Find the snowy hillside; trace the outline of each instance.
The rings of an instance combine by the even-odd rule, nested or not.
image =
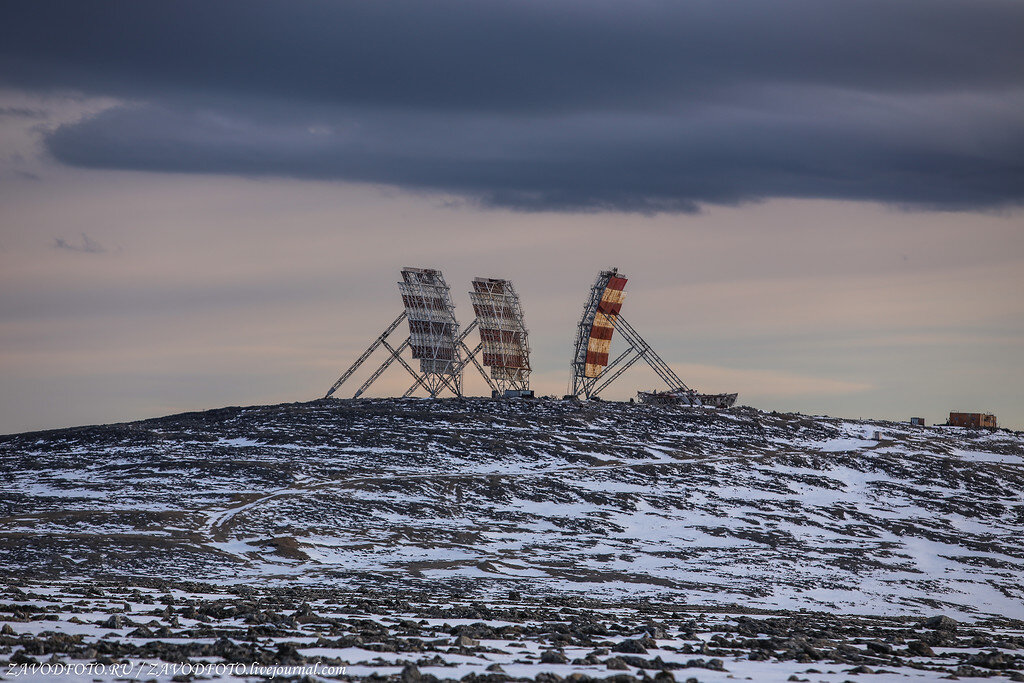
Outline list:
[[[748,409],[703,413],[626,404],[409,399],[318,402],[193,413],[139,422],[0,437],[0,533],[0,564],[16,579],[144,577],[269,587],[291,585],[434,592],[485,599],[517,590],[525,595],[580,595],[609,600],[646,597],[669,603],[822,610],[848,613],[1024,616],[1024,435],[763,413]]]

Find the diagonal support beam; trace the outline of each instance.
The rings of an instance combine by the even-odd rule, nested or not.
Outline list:
[[[590,397],[596,396],[640,359],[642,355],[632,347],[619,357],[623,357],[628,353],[637,353],[633,356],[591,392]],[[598,379],[608,373],[605,371]],[[605,369],[611,368],[613,366],[609,366]]]
[[[401,350],[397,350],[393,348],[385,341],[383,344],[388,350],[390,350],[393,356],[407,371],[416,381],[418,385],[423,386],[433,397],[433,393],[428,386],[419,373],[416,372],[401,355]]]
[[[423,387],[432,398],[435,394],[424,382],[421,375],[416,375],[417,380],[403,393],[402,398],[406,398],[412,395],[418,387]],[[456,396],[460,395],[445,376],[438,376],[441,383]]]
[[[625,319],[620,316],[618,321],[620,326],[620,331],[623,337],[640,352],[644,359],[667,385],[672,389],[688,390],[689,389],[681,379]]]
[[[368,358],[395,330],[406,317],[407,313],[403,311],[385,330],[341,376],[334,384],[324,397],[327,398],[331,397],[358,369]]]
[[[461,332],[455,342],[469,353],[468,347],[464,344],[464,340],[478,326],[478,321],[474,320],[466,329]],[[402,398],[410,397],[421,384],[418,382],[412,385],[403,393]],[[472,360],[476,364],[475,360],[471,355],[477,352],[472,352],[469,357],[461,362],[456,371],[457,373],[463,371],[465,366]],[[461,394],[443,377],[442,381],[449,390],[457,396]],[[478,364],[478,369],[482,370]]]
[[[462,342],[460,342],[462,348],[467,354],[468,361],[472,362],[493,392],[498,392],[498,387],[488,375],[482,365],[477,361],[476,356],[482,349],[483,345],[481,341],[473,350],[470,350],[466,344]]]
[[[377,369],[355,393],[353,398],[357,398],[369,388],[383,373],[399,356],[410,344],[408,337],[397,349],[392,349],[391,354]],[[387,348],[391,348],[389,344]],[[382,341],[382,344],[387,343]]]
[[[596,385],[609,375],[610,372],[621,362],[635,350],[631,344],[629,347],[613,360],[610,364],[606,366],[598,376],[593,378],[585,378],[581,381],[579,390],[576,396],[584,395],[588,399],[597,394],[594,388]],[[606,384],[605,382],[602,387]]]
[[[614,369],[632,353],[635,351],[634,347],[630,345],[608,365],[607,365],[597,377],[591,379],[590,386],[592,388],[611,374]],[[596,393],[592,391],[591,394]]]

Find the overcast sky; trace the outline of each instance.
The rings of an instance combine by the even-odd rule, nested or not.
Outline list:
[[[317,398],[401,308],[395,283],[404,264],[441,268],[452,286],[463,325],[472,321],[467,293],[472,276],[510,277],[521,292],[533,346],[534,386],[540,393],[564,394],[576,320],[597,271],[615,265],[630,278],[623,313],[689,383],[704,391],[739,391],[740,402],[767,409],[939,421],[952,409],[994,411],[1005,426],[1024,427],[1024,2],[984,0],[604,2],[50,2],[36,0],[0,6],[0,432],[124,420],[194,409]],[[621,399],[657,385],[653,371],[637,366],[607,396]],[[396,368],[382,378],[378,394],[406,389],[409,378]],[[483,394],[483,381],[467,376],[467,387]]]

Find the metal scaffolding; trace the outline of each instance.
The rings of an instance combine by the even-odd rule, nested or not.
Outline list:
[[[420,389],[433,398],[446,390],[456,396],[463,395],[463,370],[470,362],[476,367],[494,392],[498,389],[475,357],[481,352],[481,344],[471,351],[463,340],[479,325],[476,320],[460,333],[448,286],[439,270],[407,267],[402,269],[402,281],[398,283],[405,309],[370,345],[330,388],[324,398],[329,398],[343,385],[378,348],[383,347],[389,355],[354,393],[353,398],[359,398],[396,361],[413,377],[413,385],[402,395],[409,396]],[[396,346],[387,341],[404,320],[408,320],[409,336]],[[401,356],[407,349],[411,349],[412,358],[419,361],[419,372]]]
[[[458,335],[458,327],[450,294],[450,289],[439,270],[405,267],[402,271],[402,280],[398,284],[407,316],[410,334],[409,342],[413,358],[419,360],[420,370],[430,396],[434,397],[445,387],[458,396],[462,396],[462,361]]]
[[[626,278],[613,269],[601,272],[591,289],[577,328],[574,356],[571,365],[570,395],[579,398],[594,399],[640,359],[644,360],[670,389],[666,392],[641,392],[641,399],[656,402],[667,402],[695,406],[729,407],[736,401],[736,394],[705,395],[689,388],[651,346],[621,314],[621,307],[625,297]],[[611,338],[616,329],[628,346],[625,350],[609,362]]]
[[[577,328],[574,356],[571,365],[571,395],[589,398],[596,396],[595,388],[609,365],[610,344],[625,294],[626,278],[618,274],[617,268],[600,272],[591,289]],[[623,361],[621,356],[614,363]]]
[[[477,348],[482,350],[482,365],[490,368],[491,383],[493,395],[499,396],[528,394],[529,390],[529,377],[530,373],[528,335],[519,298],[512,283],[503,279],[476,277],[472,283],[473,287],[470,296],[480,334],[480,344]]]

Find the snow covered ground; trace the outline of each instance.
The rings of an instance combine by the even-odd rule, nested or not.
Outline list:
[[[377,400],[333,401],[190,414],[130,424],[57,431],[0,438],[0,458],[5,470],[0,530],[11,542],[0,550],[2,565],[26,577],[58,571],[65,576],[134,575],[259,584],[428,585],[478,591],[574,592],[612,597],[647,596],[695,604],[728,604],[884,614],[946,612],[1024,617],[1024,439],[1018,435],[763,413],[742,409],[716,414],[618,404],[583,405],[559,402]]]
[[[996,618],[963,625],[947,618],[859,617],[813,613],[750,613],[692,608],[639,601],[628,603],[569,598],[527,598],[514,594],[496,601],[456,601],[438,605],[427,592],[404,596],[312,589],[265,590],[154,588],[98,581],[82,583],[32,583],[0,592],[0,649],[8,655],[3,678],[29,682],[224,679],[247,680],[309,677],[313,680],[358,679],[499,681],[518,680],[626,683],[729,680],[842,682],[866,673],[875,681],[1023,680],[1024,622]]]
[[[797,610],[897,618],[945,614],[974,625],[994,616],[1024,619],[1024,435],[769,413],[744,408],[707,412],[626,404],[525,401],[391,399],[317,402],[192,413],[138,422],[0,437],[0,559],[9,587],[24,584],[37,592],[57,577],[71,590],[101,580],[123,587],[198,581],[219,590],[331,589],[359,594],[429,595],[433,605],[504,599],[511,590],[537,600],[599,600],[613,606],[653,602],[676,609]],[[698,680],[751,676],[759,661],[743,660],[725,673],[701,669]],[[806,668],[772,668],[772,675],[805,677]],[[352,657],[324,653],[361,671]],[[465,661],[455,673],[476,671],[477,662]]]

